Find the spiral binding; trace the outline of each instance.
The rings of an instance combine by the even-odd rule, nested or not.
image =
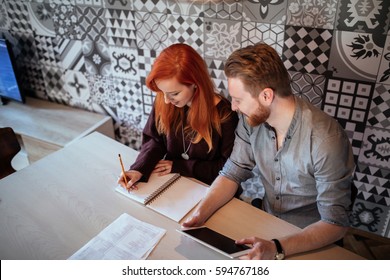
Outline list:
[[[165,183],[152,193],[149,196],[145,198],[145,205],[152,203],[155,200],[167,189],[175,183],[181,176],[179,173],[177,173]]]

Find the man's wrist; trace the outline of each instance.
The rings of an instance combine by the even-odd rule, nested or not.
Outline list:
[[[274,242],[276,249],[275,260],[283,260],[285,257],[285,253],[281,244],[279,240],[277,239],[272,239],[273,243]]]

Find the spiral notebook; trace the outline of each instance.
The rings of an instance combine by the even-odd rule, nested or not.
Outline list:
[[[161,176],[153,173],[145,184],[144,182],[137,183],[138,189],[129,192],[119,185],[114,189],[118,192],[129,198],[134,200],[175,221],[178,222],[204,197],[208,188],[202,184],[188,178],[184,177],[177,173],[173,173]]]

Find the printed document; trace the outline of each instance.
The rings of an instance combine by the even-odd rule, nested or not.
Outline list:
[[[120,216],[112,223],[103,230],[69,258],[72,260],[80,259],[91,260],[141,260],[146,259],[151,252],[165,234],[166,230],[144,222],[143,222],[125,213]]]

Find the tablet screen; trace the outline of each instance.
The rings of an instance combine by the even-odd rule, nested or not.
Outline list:
[[[205,244],[214,247],[227,254],[230,255],[250,249],[250,247],[243,245],[237,245],[234,240],[230,238],[212,230],[206,227],[199,228],[187,229],[182,230],[182,232],[192,237],[201,241]]]

